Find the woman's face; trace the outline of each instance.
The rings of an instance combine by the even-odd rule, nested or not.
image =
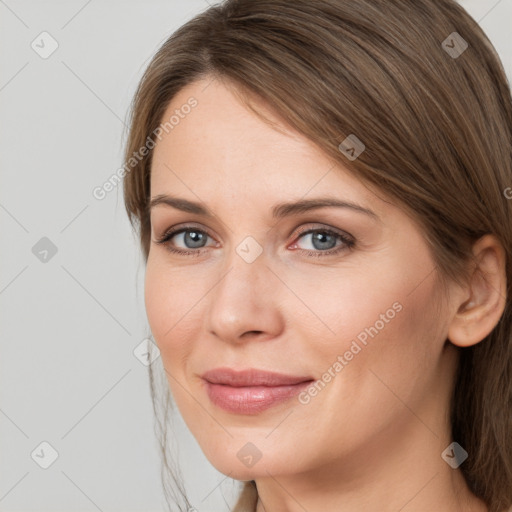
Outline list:
[[[220,471],[242,481],[270,475],[315,472],[322,467],[353,472],[379,457],[414,431],[417,439],[431,440],[445,425],[449,389],[456,361],[452,344],[445,344],[450,307],[442,307],[435,267],[419,228],[403,211],[370,191],[342,166],[333,162],[302,136],[292,132],[280,133],[245,108],[220,81],[205,80],[189,85],[174,98],[162,122],[175,115],[173,126],[157,143],[152,160],[151,197],[166,196],[196,204],[207,213],[174,207],[157,200],[151,210],[151,245],[146,270],[145,299],[149,323],[163,361],[171,390],[183,418],[209,460]],[[204,373],[219,368],[275,372],[311,381],[293,386],[239,387],[207,384]],[[276,205],[327,199],[355,204],[362,209],[334,206],[306,209]],[[157,244],[171,230],[187,229]],[[184,107],[192,96],[198,103],[192,108]],[[440,452],[448,443],[439,438]]]

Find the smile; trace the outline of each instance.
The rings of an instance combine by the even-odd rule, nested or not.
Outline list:
[[[219,369],[204,373],[202,377],[206,384],[206,389],[208,396],[212,403],[226,411],[238,414],[257,414],[266,410],[271,407],[290,399],[298,394],[310,384],[314,379],[310,377],[297,377],[275,373],[265,372],[253,369],[239,372],[229,369]]]

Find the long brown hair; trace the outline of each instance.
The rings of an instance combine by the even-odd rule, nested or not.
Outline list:
[[[211,77],[233,84],[249,108],[253,108],[249,99],[254,95],[264,100],[286,124],[305,136],[360,179],[409,213],[421,226],[441,277],[464,283],[473,243],[484,234],[493,233],[504,247],[506,256],[507,300],[504,313],[491,333],[480,343],[460,350],[460,359],[451,405],[452,436],[470,455],[460,468],[471,490],[487,504],[490,512],[499,512],[512,505],[512,221],[512,103],[509,83],[494,47],[475,20],[453,0],[228,0],[204,11],[178,29],[160,48],[147,68],[133,100],[125,159],[129,160],[154,134],[170,101],[183,87],[200,78]],[[125,206],[133,226],[137,232],[146,263],[150,245],[150,221],[148,209],[152,149],[132,166],[124,177]],[[339,144],[353,134],[365,144],[365,150],[355,159],[349,159]],[[255,490],[254,481],[244,485],[252,504]],[[164,433],[162,449],[167,453]]]

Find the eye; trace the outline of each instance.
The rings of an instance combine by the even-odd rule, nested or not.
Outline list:
[[[350,235],[328,228],[324,228],[302,229],[299,233],[299,239],[308,239],[313,250],[307,249],[298,249],[310,256],[316,257],[329,256],[340,253],[341,251],[348,250],[354,247],[355,241]],[[292,247],[297,247],[298,243],[294,243]],[[336,246],[337,241],[342,242]]]
[[[312,249],[299,248],[300,252],[304,253],[309,256],[318,257],[334,255],[354,247],[355,241],[350,235],[325,227],[309,229],[306,227],[299,231],[298,235],[298,239],[306,239],[310,236],[310,243]],[[168,230],[159,238],[154,242],[165,246],[170,252],[182,255],[189,255],[198,256],[206,250],[206,243],[208,238],[213,238],[204,230],[191,225]],[[184,248],[176,248],[176,242],[170,243],[174,237],[183,244]],[[298,247],[297,241],[291,246],[294,248]]]
[[[204,251],[200,250],[206,246],[204,244],[209,236],[208,232],[193,226],[186,226],[179,228],[170,230],[164,233],[155,243],[164,245],[170,252],[185,255],[199,255]],[[183,249],[176,248],[174,243],[171,245],[171,240],[176,237],[178,240],[181,239],[181,243],[185,244],[185,250]]]

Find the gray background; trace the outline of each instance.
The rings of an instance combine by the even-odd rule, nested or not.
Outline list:
[[[102,185],[121,165],[128,106],[145,66],[162,42],[180,25],[209,6],[205,0],[99,1],[40,1],[0,0],[0,161],[1,165],[0,216],[2,239],[0,270],[1,352],[0,421],[0,511],[160,511],[164,509],[146,366],[132,352],[149,334],[143,302],[143,263],[123,207],[121,186],[99,201],[92,196],[92,189]],[[175,431],[181,450],[181,464],[190,499],[198,511],[227,510],[225,498],[232,503],[234,483],[210,465],[178,416]],[[460,1],[487,32],[512,78],[512,46],[510,35],[512,0]],[[59,46],[47,59],[39,55],[52,48],[49,36],[38,36],[46,30]],[[39,465],[51,462],[52,450],[41,442],[49,443],[59,456],[46,470]]]

